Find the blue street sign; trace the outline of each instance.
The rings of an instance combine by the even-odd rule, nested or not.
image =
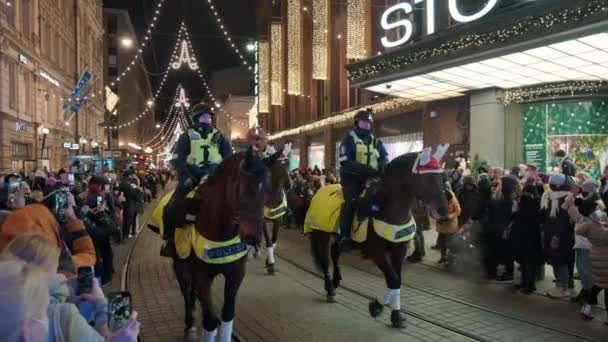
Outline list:
[[[85,71],[82,75],[79,81],[69,96],[66,100],[63,105],[63,109],[66,109],[68,106],[68,102],[71,102],[82,90],[86,84],[87,84],[91,77],[91,74],[87,71]]]
[[[80,108],[85,99],[85,98],[88,94],[90,90],[87,90],[87,92],[83,94],[82,95],[78,100],[79,101],[74,102],[70,108],[70,111],[74,112],[78,112],[78,111]]]

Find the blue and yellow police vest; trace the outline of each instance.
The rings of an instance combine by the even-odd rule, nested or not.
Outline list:
[[[371,143],[367,144],[361,139],[358,136],[354,131],[350,131],[350,135],[353,139],[356,145],[356,161],[362,164],[367,165],[376,170],[378,170],[378,161],[380,157],[380,153],[377,147],[377,142],[376,138],[372,134],[371,139]]]
[[[223,159],[216,140],[219,133],[218,129],[213,129],[204,140],[199,132],[193,129],[189,129],[188,134],[190,138],[190,153],[187,157],[187,165],[200,166],[205,163],[219,164]]]

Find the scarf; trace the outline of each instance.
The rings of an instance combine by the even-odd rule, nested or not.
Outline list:
[[[568,191],[550,191],[544,193],[541,199],[541,209],[548,209],[550,217],[556,217],[559,209],[559,200],[565,197],[571,193]]]

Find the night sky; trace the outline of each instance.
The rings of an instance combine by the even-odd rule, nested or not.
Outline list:
[[[169,62],[171,52],[174,46],[177,32],[181,21],[185,21],[191,35],[194,50],[205,76],[209,80],[212,71],[224,68],[236,67],[242,65],[226,41],[223,34],[216,24],[213,14],[204,0],[166,0],[156,26],[153,30],[151,46],[147,46],[144,52],[144,58],[154,92],[157,88],[163,73]],[[214,4],[226,28],[241,50],[245,52],[245,44],[255,39],[255,0],[214,0]],[[182,83],[186,89],[188,97],[195,100],[202,100],[204,96],[203,84],[198,76],[187,68],[170,72],[168,80],[161,94],[162,99],[157,104],[157,119],[162,119],[170,105],[177,84]],[[145,31],[152,19],[158,0],[103,0],[103,6],[107,8],[115,8],[128,9],[140,43],[143,41]]]

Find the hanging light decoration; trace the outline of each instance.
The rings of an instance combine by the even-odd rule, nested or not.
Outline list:
[[[240,59],[243,65],[247,67],[249,70],[253,71],[253,69],[249,62],[246,59],[236,44],[235,41],[229,33],[227,29],[225,24],[219,14],[212,0],[207,0],[206,3],[214,17],[219,30],[223,32],[224,38],[230,46],[234,52]]]
[[[181,50],[180,55],[176,61],[175,61],[171,64],[173,69],[179,69],[182,65],[183,64],[187,64],[191,70],[197,70],[199,67],[197,61],[191,58],[190,53],[189,45],[187,41],[184,39],[181,43]]]
[[[182,87],[180,83],[176,89],[175,94],[167,115],[161,126],[157,131],[154,136],[153,136],[148,140],[142,143],[145,147],[157,139],[163,134],[167,132],[166,128],[170,127],[172,125],[172,121],[176,120],[177,114],[176,115],[177,109],[176,105],[179,95],[179,89]]]
[[[179,95],[177,105],[185,109],[188,109],[190,106],[188,99],[185,94],[185,90],[182,88],[180,88],[179,91]]]
[[[369,0],[350,0],[346,2],[347,12],[347,24],[346,55],[348,59],[364,59],[368,57],[368,41],[369,41],[367,32],[369,31],[370,13],[370,4]]]
[[[302,27],[301,0],[288,0],[287,5],[287,41],[288,45],[287,50],[287,93],[293,95],[299,95],[302,91]]]
[[[274,22],[270,26],[270,33],[271,38],[270,45],[271,75],[271,104],[282,106],[283,104],[283,93],[282,89],[283,79],[283,54],[282,31],[281,23]]]
[[[313,20],[312,45],[312,75],[313,79],[321,80],[325,80],[329,79],[328,54],[329,38],[328,40],[329,6],[329,0],[313,0],[312,15]]]
[[[143,39],[144,42],[140,44],[127,67],[117,76],[115,80],[103,86],[97,91],[93,92],[89,95],[84,95],[84,100],[98,96],[102,96],[105,88],[107,86],[113,87],[119,84],[122,79],[132,70],[138,58],[142,56],[144,50],[147,45],[147,43],[151,38],[152,32],[156,25],[158,20],[161,16],[163,7],[166,0],[159,0],[155,8],[154,14],[150,23],[145,32],[146,32]],[[78,102],[81,98],[75,98],[71,100],[67,99],[68,102]],[[131,43],[132,45],[132,38]]]
[[[268,42],[259,42],[259,78],[258,76],[259,82],[258,94],[259,98],[259,111],[264,113],[268,113],[270,109],[270,60],[269,51],[270,47]]]

